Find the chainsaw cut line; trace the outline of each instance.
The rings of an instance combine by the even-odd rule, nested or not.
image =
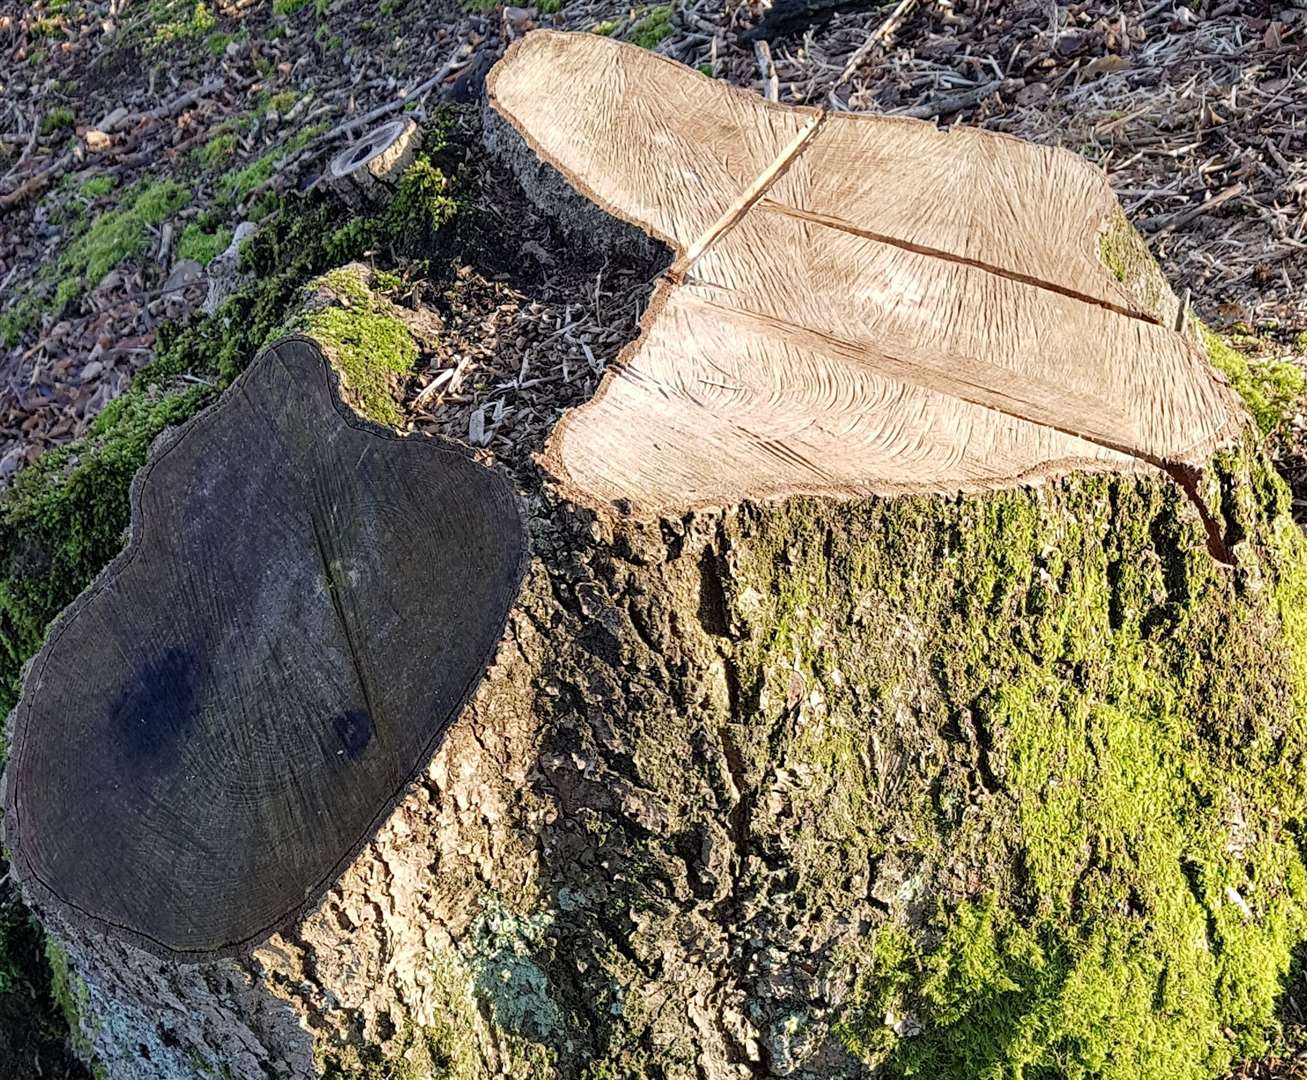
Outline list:
[[[902,250],[974,268],[1016,282],[1110,310],[1125,317],[1157,325],[1163,324],[1151,314],[1036,277],[981,260],[903,239],[860,226],[836,217],[791,206],[763,196],[757,203],[760,209],[837,230],[861,238],[895,247]]]

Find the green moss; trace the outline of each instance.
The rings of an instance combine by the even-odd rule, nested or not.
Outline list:
[[[75,241],[58,261],[60,276],[65,279],[75,276],[85,288],[95,284],[124,259],[142,254],[153,235],[152,229],[189,201],[189,193],[185,187],[173,181],[160,181],[136,187],[124,200],[120,209],[107,211],[96,218],[85,234]]]
[[[159,181],[135,185],[124,194],[119,206],[102,212],[72,241],[61,255],[44,266],[31,286],[19,292],[14,303],[0,318],[0,339],[12,347],[44,315],[58,316],[72,302],[95,285],[122,260],[142,254],[154,236],[153,229],[189,201],[189,190],[175,181]]]
[[[68,108],[56,108],[47,113],[42,119],[40,127],[42,135],[47,135],[59,130],[72,127],[75,120],[75,114]]]
[[[258,108],[259,115],[265,115],[271,110],[283,115],[291,109],[300,98],[300,92],[292,90],[285,90],[267,96],[260,104]]]
[[[115,182],[114,178],[109,176],[95,176],[82,183],[79,189],[79,194],[88,199],[94,199],[106,195],[113,189]]]
[[[389,294],[399,293],[404,287],[404,281],[399,275],[383,270],[373,270],[372,275],[372,283],[373,287]]]
[[[1227,536],[1239,543],[1241,568],[1235,576],[1212,560],[1183,494],[1159,477],[1076,477],[1043,487],[955,500],[907,498],[835,510],[797,499],[738,549],[741,621],[758,628],[740,694],[782,721],[751,727],[746,758],[758,776],[771,767],[805,779],[787,794],[796,818],[786,833],[795,868],[793,905],[807,912],[836,909],[866,865],[902,864],[887,880],[891,916],[842,961],[857,979],[839,1031],[848,1049],[891,1076],[1195,1078],[1218,1075],[1234,1058],[1264,1049],[1293,953],[1307,938],[1307,875],[1297,837],[1307,805],[1307,543],[1289,518],[1289,495],[1258,449],[1247,445],[1212,464]]]
[[[177,41],[206,36],[218,26],[216,19],[204,2],[199,0],[181,17],[157,21],[148,43],[155,48]],[[167,6],[168,11],[174,10],[185,5],[172,4]]]
[[[1098,252],[1100,260],[1116,279],[1130,299],[1139,309],[1151,315],[1164,325],[1174,325],[1177,312],[1177,300],[1151,254],[1146,243],[1118,206],[1104,225],[1098,239]]]
[[[89,1007],[89,993],[84,981],[69,969],[66,953],[54,942],[46,938],[45,953],[50,973],[51,991],[55,1006],[66,1021],[73,1047],[84,1060],[90,1059],[93,1075],[100,1076],[103,1072],[103,1064],[95,1060],[91,1043],[84,1033],[82,1025]]]
[[[217,255],[224,251],[231,242],[232,234],[230,230],[221,227],[211,232],[204,229],[201,224],[194,222],[188,224],[182,233],[177,246],[177,258],[194,260],[205,266]]]
[[[450,193],[450,182],[446,175],[428,159],[420,158],[409,167],[401,178],[394,197],[386,208],[382,225],[385,232],[394,242],[406,237],[428,238],[438,234],[454,217],[458,210],[458,203]]]
[[[230,43],[239,39],[237,34],[215,31],[209,33],[205,39],[205,47],[212,57],[219,58],[223,57],[227,48]]]
[[[671,5],[660,5],[649,9],[632,27],[628,40],[635,44],[651,50],[668,37],[672,32],[671,20],[673,12]]]
[[[299,332],[315,338],[329,351],[340,370],[345,391],[359,412],[375,422],[395,426],[402,422],[393,385],[411,375],[418,356],[418,348],[406,324],[395,315],[393,305],[371,290],[367,268],[355,266],[332,271],[307,285],[309,294],[328,294],[332,301],[324,306],[313,304],[291,319],[283,329],[287,332]],[[271,337],[281,336],[278,330]]]
[[[298,132],[292,137],[242,168],[225,174],[218,182],[217,195],[220,203],[233,204],[245,199],[251,192],[265,184],[272,176],[278,162],[301,149],[325,129],[323,125],[314,125]]]
[[[204,167],[210,169],[220,166],[229,160],[235,153],[237,145],[237,136],[231,132],[225,132],[210,139],[205,144],[194,151],[194,157]]]
[[[301,10],[309,5],[312,0],[274,0],[273,5],[273,10],[275,14],[285,16],[291,15]]]
[[[562,7],[562,0],[539,0],[537,7],[539,12],[544,15],[550,15],[558,13]]]
[[[603,36],[609,36],[613,34],[620,24],[618,20],[613,19],[600,21],[591,27],[591,32]]]
[[[24,978],[19,954],[34,932],[30,913],[13,899],[9,890],[0,895],[0,999],[24,989]]]
[[[1292,422],[1302,406],[1307,389],[1307,378],[1299,366],[1287,360],[1267,355],[1259,340],[1248,336],[1243,339],[1250,346],[1247,354],[1236,349],[1225,339],[1199,323],[1198,331],[1212,364],[1225,375],[1248,407],[1263,435],[1284,438],[1290,434]]]

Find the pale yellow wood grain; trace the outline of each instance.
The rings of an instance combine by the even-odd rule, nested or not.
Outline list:
[[[1123,469],[1200,463],[1240,427],[1240,411],[1229,389],[1188,339],[1139,310],[1098,258],[1098,235],[1117,204],[1103,174],[1074,154],[968,128],[942,131],[927,123],[774,105],[638,48],[593,35],[536,32],[515,45],[489,76],[490,103],[542,158],[605,210],[672,244],[678,257],[655,295],[642,332],[591,401],[569,415],[551,440],[545,460],[580,497],[597,502],[623,501],[640,513],[794,492],[868,493],[973,490],[1078,468]]]

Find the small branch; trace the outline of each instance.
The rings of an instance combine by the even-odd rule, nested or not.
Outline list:
[[[173,100],[146,112],[127,117],[119,126],[124,127],[144,119],[160,120],[173,116],[194,104],[201,98],[217,92],[225,86],[225,79],[217,78],[181,95]]]
[[[1198,217],[1243,194],[1246,189],[1246,183],[1239,182],[1198,204],[1173,214],[1154,216],[1139,223],[1139,229],[1144,232],[1161,234],[1182,227]]]
[[[40,125],[38,117],[33,113],[31,131],[19,159],[12,168],[5,173],[5,180],[20,171],[35,147],[38,138]]]
[[[410,102],[425,95],[446,78],[472,61],[476,54],[472,54],[462,60],[452,59],[446,62],[438,72],[403,97],[373,109],[361,116],[349,119],[317,138],[313,144],[318,144],[330,141],[357,128],[387,115],[402,108]],[[461,52],[464,46],[460,45],[455,54]]]
[[[0,195],[0,211],[7,210],[44,189],[53,179],[62,174],[73,158],[73,153],[67,152],[52,164],[38,172],[8,193]]]
[[[839,77],[831,89],[833,92],[846,83],[854,74],[865,58],[876,46],[885,44],[917,5],[917,0],[901,0],[885,20],[850,57]]]
[[[994,80],[968,91],[941,97],[920,105],[892,111],[891,115],[923,119],[932,119],[939,116],[954,113],[973,106],[995,93],[1012,93],[1023,88],[1026,81],[1018,78]]]

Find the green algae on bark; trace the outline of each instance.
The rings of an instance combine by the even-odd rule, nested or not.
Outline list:
[[[1170,326],[1175,324],[1178,308],[1178,302],[1159,266],[1152,256],[1145,241],[1119,207],[1104,223],[1098,237],[1098,255],[1101,262],[1113,275],[1140,310],[1154,317],[1162,325]]]

